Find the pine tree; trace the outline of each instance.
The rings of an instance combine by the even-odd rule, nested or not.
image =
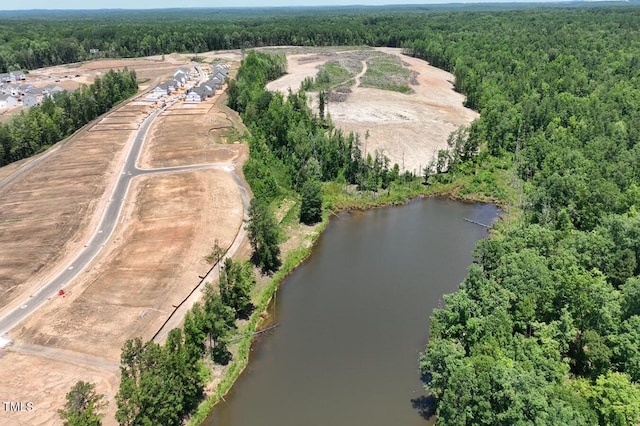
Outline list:
[[[108,404],[103,400],[103,395],[96,394],[95,388],[95,384],[82,381],[78,381],[66,395],[66,403],[64,409],[58,411],[60,417],[64,422],[64,426],[97,426],[102,424],[101,420],[104,415],[97,412]]]
[[[300,211],[300,222],[310,225],[319,222],[322,218],[322,207],[323,199],[322,188],[320,182],[314,179],[310,179],[305,182],[302,188],[301,195],[302,197]]]
[[[249,212],[249,224],[247,228],[249,240],[253,250],[252,260],[255,265],[261,268],[264,273],[276,271],[281,266],[280,253],[280,249],[278,245],[278,240],[279,236],[277,223],[275,218],[266,205],[255,198],[251,201]]]

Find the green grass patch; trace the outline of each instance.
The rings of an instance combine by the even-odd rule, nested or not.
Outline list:
[[[246,140],[246,136],[243,132],[242,134],[235,126],[229,129],[226,135],[226,143],[228,144],[232,144],[236,142],[243,142]]]
[[[386,54],[377,54],[370,57],[367,61],[367,71],[362,77],[360,83],[360,87],[368,87],[405,93],[410,93],[413,91],[410,86],[411,71],[405,68],[399,58],[395,56]]]
[[[292,204],[280,222],[281,226],[293,225],[299,223],[300,213],[300,204],[297,200],[294,204]]]
[[[353,66],[348,69],[343,66],[339,61],[327,61],[320,69],[314,80],[313,84],[309,85],[309,90],[314,91],[328,90],[334,88],[343,86],[348,82],[353,80],[354,75],[361,71],[357,70],[353,70]]]

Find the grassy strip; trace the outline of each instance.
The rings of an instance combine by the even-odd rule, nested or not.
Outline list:
[[[493,203],[502,209],[508,204],[508,200],[514,198],[508,186],[510,174],[504,170],[495,170],[490,173],[470,176],[459,176],[453,182],[424,185],[421,177],[404,183],[393,182],[388,189],[377,191],[362,191],[358,192],[352,191],[344,185],[332,182],[323,186],[328,208],[338,210],[363,209],[404,204],[413,199],[435,196],[440,196],[462,201],[486,203]]]

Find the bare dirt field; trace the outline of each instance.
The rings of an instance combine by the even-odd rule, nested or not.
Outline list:
[[[133,132],[129,130],[103,130],[99,123],[92,128],[82,132],[62,149],[58,150],[2,190],[3,203],[0,207],[0,273],[2,312],[6,312],[23,298],[49,279],[81,248],[97,223],[98,213],[109,197],[108,189],[116,174],[123,150]],[[106,371],[85,367],[77,355],[52,358],[49,354],[59,355],[55,339],[50,339],[47,346],[37,347],[37,351],[1,351],[0,356],[0,396],[9,401],[24,401],[33,403],[33,411],[1,414],[0,423],[16,425],[57,424],[56,409],[62,406],[66,390],[78,380],[93,380],[111,391],[117,382],[117,368]],[[48,318],[38,311],[31,320],[41,320]],[[10,416],[10,423],[4,423],[4,415]]]
[[[76,365],[83,366],[84,362],[75,362],[76,358],[94,357],[105,370],[102,379],[106,387],[99,387],[100,392],[108,393],[111,410],[104,424],[112,424],[116,406],[113,397],[117,391],[118,380],[107,380],[113,373],[108,367],[119,363],[120,350],[126,339],[139,336],[146,340],[150,339],[174,309],[199,281],[198,276],[206,273],[210,266],[204,258],[210,251],[213,239],[217,238],[222,246],[228,246],[242,222],[242,207],[236,187],[228,173],[216,170],[208,170],[143,176],[136,181],[130,191],[130,198],[135,201],[124,211],[124,223],[114,234],[112,243],[80,280],[69,288],[66,296],[54,299],[23,324],[15,335],[18,345],[48,348],[55,353],[60,350],[72,354],[70,363],[34,377],[31,381],[42,381],[41,388],[47,392],[47,397],[36,402],[51,404],[48,399],[55,398],[58,407],[62,406],[64,394],[77,380],[73,374],[69,379],[60,377],[60,368],[64,371]],[[31,418],[23,424],[35,424]],[[42,424],[53,424],[47,420]]]
[[[20,340],[39,345],[54,343],[58,347],[118,361],[122,344],[128,338],[139,336],[146,340],[150,339],[173,309],[199,281],[198,276],[206,273],[210,266],[205,260],[212,246],[211,236],[215,236],[223,247],[229,246],[242,222],[242,209],[237,188],[228,173],[216,169],[142,176],[135,180],[129,196],[132,201],[124,213],[122,224],[113,236],[108,248],[78,282],[70,287],[65,297],[58,297],[41,309],[43,315],[36,315],[24,322],[20,332]]]
[[[57,150],[34,168],[23,174],[0,191],[3,202],[0,206],[0,315],[13,305],[16,299],[32,292],[70,258],[69,254],[83,244],[88,230],[93,228],[97,222],[96,211],[108,200],[107,188],[117,172],[117,167],[121,160],[123,149],[133,134],[131,125],[122,130],[106,129],[99,122],[91,128],[79,135],[63,149]]]
[[[401,55],[401,49],[387,48],[377,48],[375,50],[400,57],[405,67],[417,73],[416,80],[417,84],[412,84],[413,93],[406,94],[385,90],[361,87],[356,83],[344,102],[329,102],[327,110],[336,126],[344,131],[358,133],[361,137],[363,152],[374,154],[375,150],[380,150],[403,170],[420,173],[438,151],[447,147],[446,141],[450,133],[461,126],[470,124],[478,115],[475,111],[463,107],[464,96],[454,91],[452,83],[454,77],[449,73],[431,66],[425,61]],[[335,59],[335,55],[311,53],[296,53],[287,56],[288,62],[288,74],[266,86],[271,90],[278,90],[286,94],[290,88],[297,90],[304,78],[314,76],[318,71],[318,67],[327,61]],[[336,51],[337,56],[351,53]],[[368,130],[369,138],[364,137]]]
[[[279,91],[286,95],[290,89],[294,93],[299,90],[300,86],[304,79],[309,77],[314,78],[318,72],[319,67],[331,59],[331,55],[310,53],[296,53],[287,55],[287,74],[278,79],[267,84],[267,89],[273,91]]]
[[[3,410],[0,414],[0,424],[10,426],[19,425],[42,426],[61,424],[57,412],[64,404],[64,395],[66,387],[75,383],[80,380],[96,383],[96,388],[101,392],[107,393],[108,399],[114,395],[109,392],[117,391],[119,382],[119,368],[115,365],[102,365],[98,367],[86,363],[75,354],[69,354],[56,349],[21,347],[11,351],[5,351],[0,359],[0,365],[2,369],[2,381],[0,385],[0,394],[4,400],[23,403],[23,411],[12,412]],[[26,403],[32,403],[32,410],[26,410]]]
[[[228,163],[239,155],[240,151],[247,148],[237,144],[228,144],[236,141],[235,123],[230,116],[231,112],[222,105],[226,100],[226,96],[217,95],[209,102],[198,104],[182,104],[155,122],[150,131],[151,137],[147,143],[147,147],[140,158],[139,164],[141,168],[174,167],[195,164],[218,163]],[[165,143],[168,139],[172,143]]]
[[[27,77],[27,82],[37,87],[43,87],[47,85],[56,85],[68,90],[74,90],[82,84],[88,85],[94,82],[95,77],[99,77],[110,70],[135,69],[139,80],[143,81],[172,76],[176,68],[189,63],[189,59],[182,55],[166,55],[164,61],[161,57],[129,59],[104,59],[93,61],[46,68],[31,71]],[[141,88],[146,88],[142,83]]]
[[[65,296],[56,296],[9,334],[14,346],[0,350],[0,400],[32,402],[35,409],[6,416],[0,412],[0,424],[25,425],[61,424],[55,411],[63,406],[65,394],[77,380],[96,382],[98,393],[105,393],[109,402],[104,424],[113,424],[116,407],[114,396],[118,388],[120,351],[124,340],[138,336],[149,340],[210,267],[205,259],[217,238],[222,248],[230,245],[243,222],[243,206],[238,186],[229,173],[218,168],[145,174],[133,180],[119,223],[108,244],[83,273],[65,289]],[[93,231],[123,159],[122,153],[149,107],[144,103],[135,101],[102,118],[99,122],[2,189],[3,202],[0,206],[0,264],[1,300],[5,311],[51,275],[80,249]],[[178,102],[158,117],[149,131],[139,168],[215,163],[234,168],[241,176],[241,165],[247,155],[246,145],[231,143],[244,129],[233,129],[241,120],[223,105],[224,95],[195,106]],[[19,167],[12,165],[7,172],[0,168],[0,176],[7,176]]]

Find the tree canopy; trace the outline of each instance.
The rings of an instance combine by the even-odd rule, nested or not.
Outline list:
[[[639,53],[640,32],[632,21],[638,18],[638,8],[589,8],[570,11],[548,10],[452,15],[447,31],[405,43],[406,51],[454,72],[456,88],[466,94],[467,104],[482,114],[463,134],[453,134],[445,160],[455,173],[478,173],[480,163],[513,171],[516,196],[507,202],[523,213],[521,219],[502,224],[490,239],[478,243],[474,264],[458,292],[445,297],[445,306],[433,313],[429,344],[420,360],[422,372],[429,378],[427,388],[435,398],[440,424],[637,424],[638,414],[636,310],[635,301],[639,269],[637,194],[640,176],[636,163],[640,118],[640,63],[634,59]]]
[[[102,424],[102,419],[105,413],[100,413],[100,410],[104,409],[107,404],[103,396],[96,393],[95,384],[86,382],[79,380],[67,394],[64,409],[58,410],[59,416],[64,422],[64,426],[98,426]]]
[[[41,105],[31,107],[28,111],[12,117],[8,122],[0,124],[0,166],[29,157],[45,150],[50,146],[70,135],[93,119],[106,112],[119,103],[136,93],[138,88],[135,70],[116,71],[111,70],[99,77],[89,86],[83,85],[78,89],[72,92],[64,91],[54,94],[52,98],[45,97]]]
[[[278,225],[273,215],[265,204],[255,197],[251,202],[249,212],[248,238],[253,250],[252,261],[265,272],[275,272],[281,265],[279,242],[279,232]]]

